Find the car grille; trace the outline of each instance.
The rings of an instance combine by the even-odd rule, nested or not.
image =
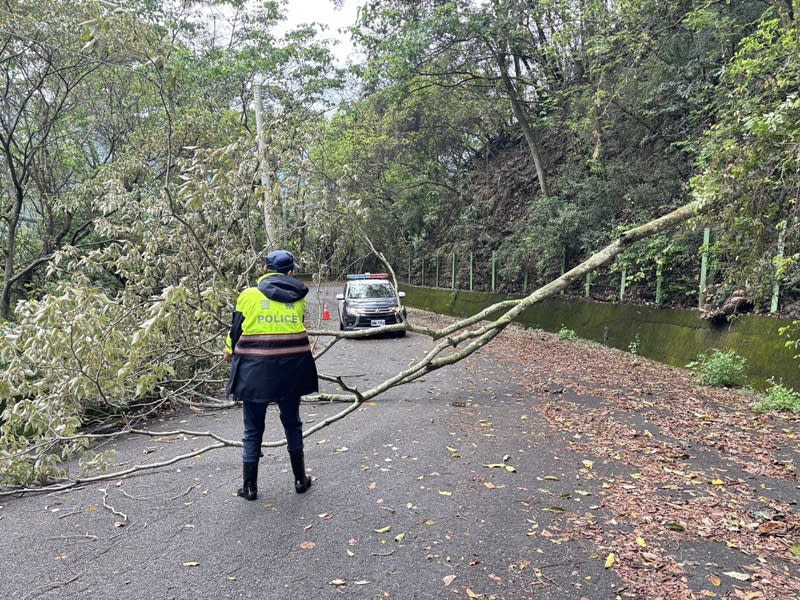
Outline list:
[[[390,311],[384,308],[365,308],[367,307],[361,309],[361,312],[365,315],[381,318],[387,317],[396,315],[394,311]]]
[[[377,319],[385,321],[385,325],[392,325],[398,323],[397,313],[393,312],[388,312],[384,310],[371,310],[366,314],[360,314],[356,323],[352,326],[357,327],[372,327],[372,321]]]
[[[389,314],[363,315],[362,314],[359,318],[356,326],[371,326],[371,321],[376,319],[380,319],[385,320],[385,324],[388,325],[394,324],[398,322],[395,313]]]

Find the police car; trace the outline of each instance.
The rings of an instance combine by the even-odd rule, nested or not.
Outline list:
[[[401,303],[401,299],[405,296],[405,292],[397,291],[386,273],[348,274],[344,292],[336,295],[339,317],[339,325],[341,330],[349,330],[380,327],[404,322],[406,318],[406,310]],[[398,331],[397,335],[403,336],[406,331]]]

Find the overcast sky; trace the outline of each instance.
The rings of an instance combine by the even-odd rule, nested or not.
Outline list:
[[[287,8],[288,24],[292,26],[310,22],[317,22],[326,24],[328,29],[324,37],[339,40],[339,44],[334,49],[334,54],[343,65],[354,51],[349,38],[349,34],[340,33],[340,29],[351,25],[355,22],[358,6],[362,4],[364,0],[344,0],[342,8],[336,9],[332,0],[289,0]]]

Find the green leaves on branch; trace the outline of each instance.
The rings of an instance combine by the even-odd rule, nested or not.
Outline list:
[[[800,155],[796,152],[800,139],[800,33],[796,27],[785,28],[779,19],[765,19],[753,34],[742,40],[738,51],[724,72],[722,83],[718,90],[719,118],[704,140],[702,152],[702,173],[692,180],[696,194],[712,201],[723,221],[716,249],[720,270],[729,289],[747,282],[758,302],[769,296],[778,277],[786,287],[800,282],[800,269],[793,255],[775,261],[778,246],[795,247],[799,240],[797,223],[800,212],[797,200],[800,194]]]
[[[6,450],[0,458],[0,479],[5,483],[21,482],[20,474],[38,480],[57,475],[56,465],[84,448],[87,440],[73,439],[81,426],[153,408],[153,403],[169,397],[171,392],[193,377],[197,361],[178,353],[175,343],[179,328],[197,327],[197,323],[183,317],[192,313],[186,306],[189,295],[185,288],[168,288],[148,307],[149,318],[142,323],[138,306],[127,306],[96,288],[79,286],[20,305],[18,322],[0,340],[0,356],[5,368],[0,385],[0,406],[4,407],[0,420],[0,447]]]

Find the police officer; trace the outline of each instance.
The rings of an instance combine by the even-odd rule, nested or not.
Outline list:
[[[299,407],[301,395],[318,392],[317,372],[304,324],[304,315],[308,288],[292,276],[295,266],[293,254],[286,250],[276,250],[266,255],[265,274],[258,278],[256,286],[247,288],[238,296],[229,335],[226,340],[225,358],[232,362],[227,392],[243,403],[244,434],[242,439],[243,485],[236,494],[248,500],[257,499],[257,475],[267,407],[270,402],[277,402],[286,438],[297,493],[304,493],[312,483],[305,471],[302,430]]]

